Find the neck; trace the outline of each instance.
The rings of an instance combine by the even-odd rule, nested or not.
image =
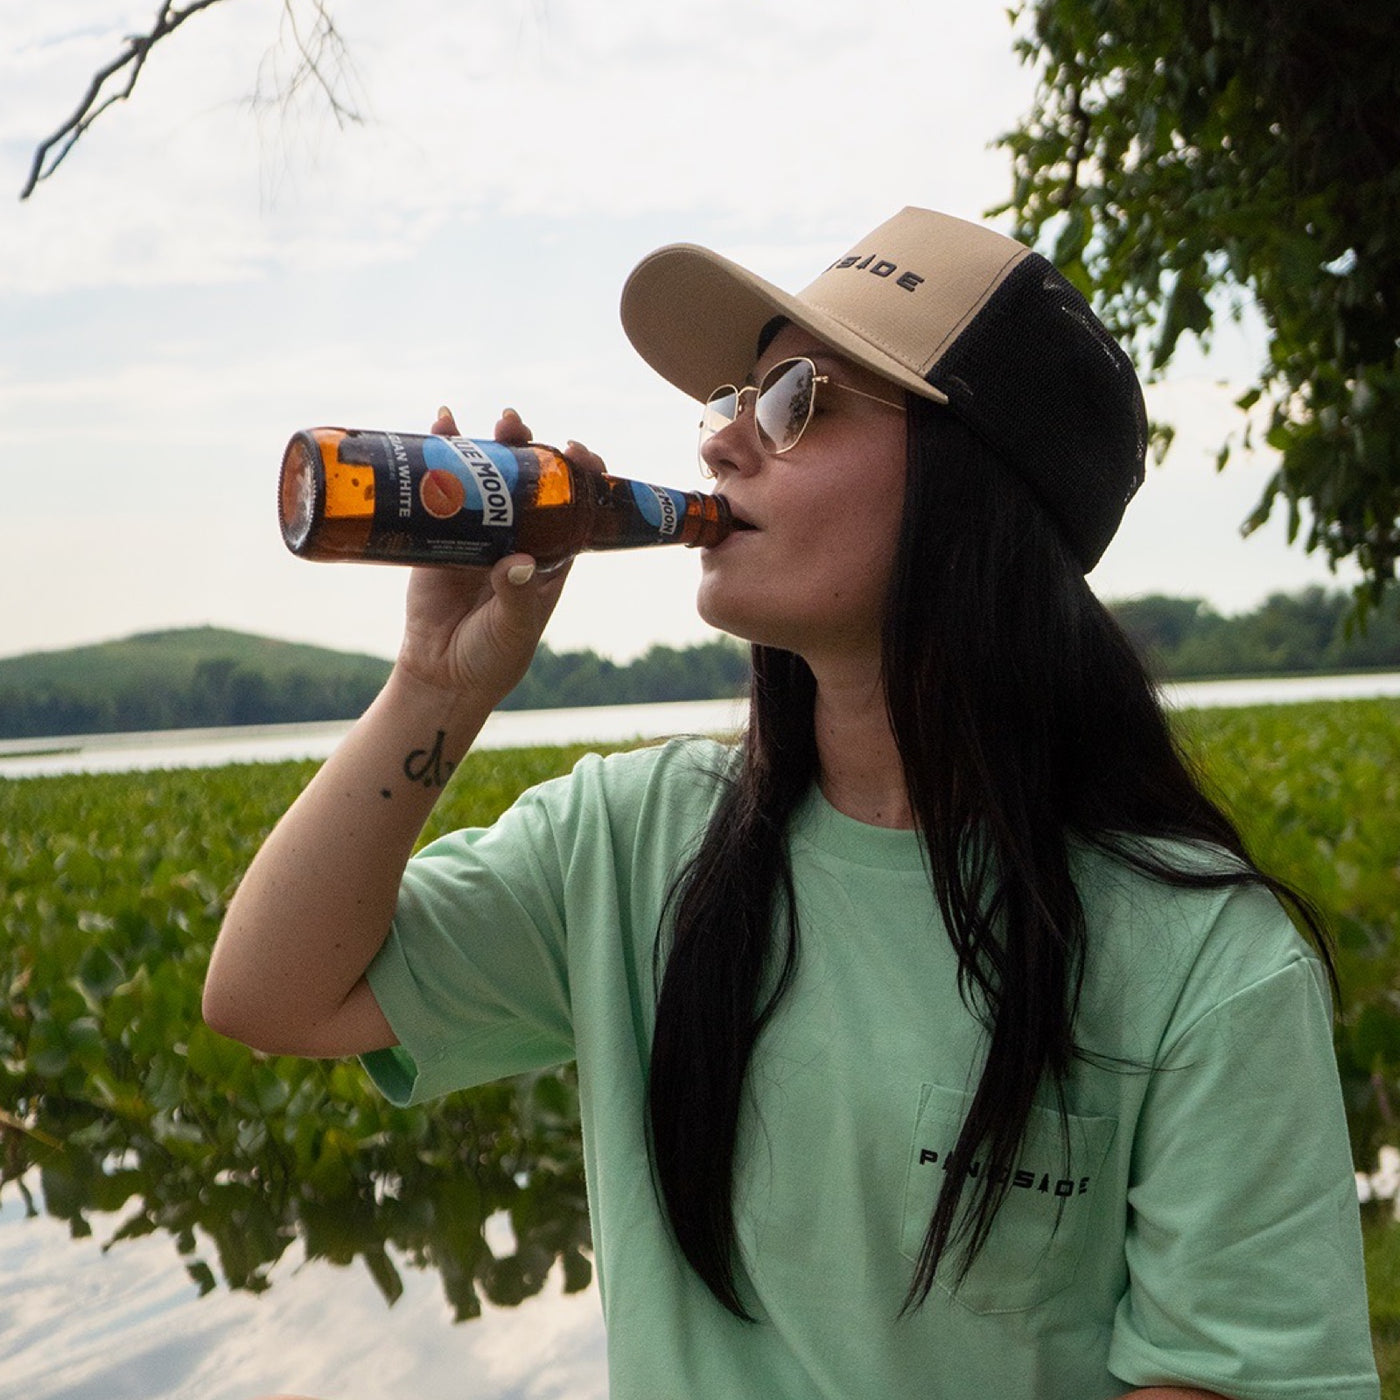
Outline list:
[[[907,794],[901,761],[886,709],[883,682],[865,666],[854,672],[831,668],[813,669],[818,681],[814,717],[822,794],[839,811],[866,824],[890,828],[910,829],[915,825]]]

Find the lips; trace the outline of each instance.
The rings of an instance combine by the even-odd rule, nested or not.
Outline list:
[[[721,496],[728,506],[733,523],[737,530],[750,531],[760,528],[746,517],[741,509],[740,510],[728,496]]]

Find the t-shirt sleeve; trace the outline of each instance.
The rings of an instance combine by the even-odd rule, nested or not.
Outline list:
[[[1194,1384],[1243,1400],[1326,1395],[1374,1400],[1378,1391],[1370,1345],[1357,1202],[1343,1104],[1332,1046],[1330,1008],[1319,967],[1300,947],[1297,954],[1203,1011],[1188,1010],[1172,1032],[1144,1101],[1134,1147],[1126,1248],[1130,1285],[1117,1310],[1110,1350],[1110,1370],[1128,1385]]]
[[[528,792],[489,829],[461,829],[427,846],[408,864],[389,937],[367,971],[368,983],[400,1043],[392,1049],[366,1055],[362,1062],[382,1092],[396,1103],[418,1102],[461,1087],[564,1062],[575,1056],[568,978],[561,849],[553,826],[546,790]]]

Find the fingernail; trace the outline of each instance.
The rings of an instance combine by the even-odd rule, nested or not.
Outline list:
[[[508,579],[511,584],[518,586],[528,583],[534,575],[536,569],[536,565],[532,562],[515,565],[509,568],[507,574]]]

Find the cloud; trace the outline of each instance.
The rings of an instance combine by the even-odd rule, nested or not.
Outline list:
[[[1009,28],[999,10],[959,12],[957,45],[947,41],[946,6],[872,0],[857,13],[831,0],[813,0],[796,16],[788,6],[693,0],[598,7],[576,0],[391,7],[336,0],[350,61],[327,69],[367,120],[339,128],[312,84],[288,104],[252,102],[296,62],[288,35],[268,6],[221,5],[195,18],[153,52],[132,101],[107,113],[25,209],[0,209],[10,290],[251,279],[270,266],[362,266],[410,256],[447,222],[488,216],[621,220],[690,210],[744,227],[839,229],[843,238],[905,202],[936,202],[974,214],[1004,190],[1004,160],[983,149],[1030,87],[1009,53]],[[11,113],[0,127],[0,152],[17,185],[33,143],[68,111],[94,68],[120,50],[120,28],[97,26],[110,7],[72,0],[52,23],[67,39],[44,43],[45,23],[30,19],[26,41],[0,60]]]

